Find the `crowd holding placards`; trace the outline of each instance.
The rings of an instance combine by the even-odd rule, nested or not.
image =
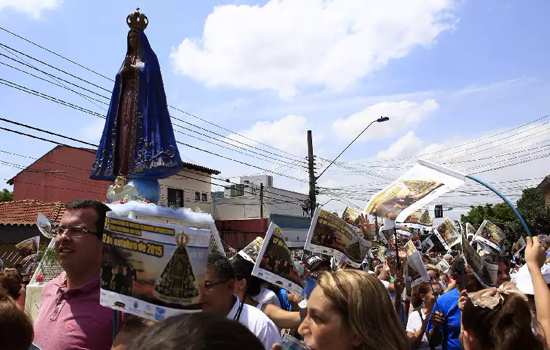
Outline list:
[[[370,242],[371,251],[385,247],[384,254],[367,254],[361,268],[353,268],[345,254],[335,255],[339,259],[305,250],[297,254],[287,248],[278,228],[230,258],[211,250],[204,276],[201,280],[197,297],[202,312],[176,315],[157,322],[126,313],[116,312],[99,304],[102,283],[109,284],[117,279],[101,280],[103,228],[108,207],[96,201],[77,201],[68,204],[59,226],[53,229],[56,254],[64,272],[43,286],[39,311],[33,325],[24,311],[24,283],[17,269],[6,269],[0,273],[0,338],[3,349],[201,349],[504,349],[547,349],[550,345],[550,274],[547,236],[525,238],[524,254],[508,260],[506,253],[492,254],[491,247],[463,234],[462,243],[449,250],[432,248],[426,254],[421,245],[421,230],[409,229],[410,236],[404,238],[396,233],[386,243]],[[344,232],[332,231],[340,250],[346,251],[339,233],[346,235],[349,245],[357,242],[348,232],[362,233],[367,225],[361,225],[361,219],[349,222]],[[497,275],[479,275],[487,260],[499,267]],[[288,270],[293,270],[293,291],[282,288],[280,281],[288,280]],[[343,220],[325,211],[323,225],[332,220]],[[270,258],[274,253],[280,261],[276,264],[265,264]],[[254,265],[261,266],[266,278],[259,278]],[[279,266],[293,265],[282,273]],[[468,254],[461,245],[473,250]]]

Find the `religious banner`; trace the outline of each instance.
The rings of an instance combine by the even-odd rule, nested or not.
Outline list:
[[[411,287],[415,288],[414,287],[423,282],[427,282],[430,280],[427,271],[423,262],[422,257],[411,240],[409,240],[405,245],[405,249],[407,256],[407,261],[406,276],[410,279],[411,283]]]
[[[264,240],[262,237],[258,236],[246,246],[237,253],[240,256],[246,260],[254,264],[255,264],[256,261],[260,252]]]
[[[434,233],[440,241],[446,250],[450,250],[454,246],[461,242],[461,235],[454,224],[449,218],[445,218],[443,222],[438,225],[437,228],[434,228]]]
[[[447,169],[423,161],[417,164],[398,179],[379,192],[371,198],[365,210],[365,213],[391,219],[401,223],[412,213],[426,205],[443,194],[448,192],[458,187],[464,183],[463,175],[459,174]]]
[[[295,267],[291,251],[285,242],[281,228],[275,224],[271,223],[264,239],[253,269],[252,274],[268,282],[300,295],[302,294],[303,288],[302,280],[299,272]]]
[[[113,210],[107,214],[103,236],[103,257],[101,273],[101,286],[100,303],[104,306],[152,320],[161,320],[179,313],[201,311],[199,300],[199,286],[203,282],[206,271],[211,232],[203,228],[198,228],[191,225],[180,225],[135,219],[117,215]]]
[[[479,255],[478,253],[472,246],[465,235],[463,233],[462,238],[462,242],[463,256],[467,265],[470,267],[476,278],[484,287],[489,287],[496,286],[498,270],[498,265],[492,263],[487,259]]]
[[[500,253],[502,251],[506,236],[504,232],[495,224],[488,220],[484,220],[478,229],[473,239],[476,242],[480,243],[493,249]]]
[[[315,253],[319,253],[329,255],[335,257],[338,261],[346,257],[346,263],[356,268],[359,268],[369,248],[369,242],[362,238],[356,229],[337,216],[323,209],[317,208],[312,219],[306,242],[305,249]]]

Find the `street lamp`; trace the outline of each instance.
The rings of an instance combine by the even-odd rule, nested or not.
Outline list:
[[[352,141],[334,158],[330,163],[319,175],[315,177],[315,180],[318,180],[327,170],[351,145],[367,130],[370,126],[376,122],[381,123],[381,122],[385,122],[389,120],[389,117],[382,117],[382,116],[377,119],[369,123]]]

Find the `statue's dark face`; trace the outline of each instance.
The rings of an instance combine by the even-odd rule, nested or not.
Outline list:
[[[137,31],[136,31],[133,30],[128,33],[128,51],[133,53],[137,52],[139,40],[139,35]]]

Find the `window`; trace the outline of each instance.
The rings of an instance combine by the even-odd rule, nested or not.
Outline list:
[[[244,192],[244,188],[245,186],[246,185],[242,184],[231,185],[231,197],[242,196],[243,196]]]
[[[202,198],[201,198],[203,202],[207,202],[208,200],[208,194],[206,193],[202,193]]]
[[[179,208],[184,206],[184,201],[183,190],[179,189],[168,188],[167,190],[168,198],[168,207]]]
[[[200,201],[201,199],[201,193],[199,192],[195,192],[195,201]]]

